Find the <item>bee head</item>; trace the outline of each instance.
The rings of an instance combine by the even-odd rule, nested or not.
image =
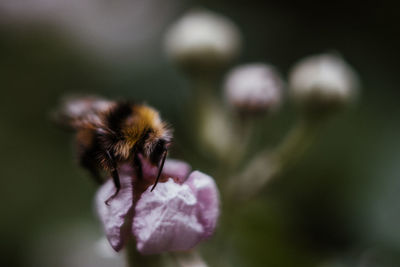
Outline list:
[[[153,165],[158,166],[160,162],[166,153],[171,143],[171,135],[169,129],[163,128],[162,130],[153,128],[146,131],[143,138],[142,152],[145,157]]]
[[[157,127],[153,127],[147,130],[144,134],[142,147],[142,151],[143,155],[147,158],[152,165],[158,166],[158,172],[155,183],[152,188],[151,191],[154,189],[157,184],[163,169],[164,163],[166,159],[168,148],[170,146],[172,137],[171,130],[167,127],[165,123],[158,123]]]
[[[165,139],[158,139],[157,141],[153,142],[151,151],[147,156],[147,157],[152,164],[158,166],[158,172],[155,183],[154,184],[151,190],[152,191],[156,186],[158,182],[163,169],[165,160],[167,155],[168,147],[170,143],[170,141]]]
[[[148,159],[153,165],[159,165],[160,162],[163,156],[167,151],[168,150],[169,142],[163,139],[160,139],[156,140],[150,144],[146,152],[149,154],[145,155]]]

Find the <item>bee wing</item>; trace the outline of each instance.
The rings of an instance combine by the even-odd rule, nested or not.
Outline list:
[[[116,103],[96,96],[70,96],[64,98],[60,107],[53,115],[56,122],[64,126],[75,129],[84,128],[97,128],[103,126],[103,119],[104,114],[108,112]]]

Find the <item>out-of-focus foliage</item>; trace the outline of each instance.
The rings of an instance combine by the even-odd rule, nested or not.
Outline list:
[[[119,33],[103,39],[107,27],[94,24],[97,8],[87,8],[91,15],[87,20],[78,20],[79,14],[47,18],[43,14],[64,10],[46,7],[44,1],[34,9],[35,15],[30,16],[29,8],[12,6],[15,0],[3,0],[0,4],[0,85],[2,94],[0,109],[1,179],[0,266],[55,266],[75,266],[72,258],[83,254],[81,244],[102,237],[92,209],[95,188],[88,176],[76,163],[71,135],[55,127],[49,119],[49,113],[57,104],[61,96],[72,92],[89,92],[113,98],[124,97],[146,101],[160,110],[164,118],[177,128],[191,123],[190,117],[182,118],[190,93],[187,82],[167,61],[162,48],[163,33],[169,24],[185,10],[200,5],[228,16],[241,28],[245,41],[242,54],[237,62],[266,62],[274,64],[285,76],[294,62],[306,55],[336,50],[359,72],[362,84],[362,93],[357,105],[339,114],[327,125],[310,151],[297,165],[269,185],[260,197],[247,203],[248,207],[235,222],[237,230],[225,244],[231,255],[229,261],[236,266],[309,266],[327,267],[336,266],[400,266],[400,260],[400,183],[399,104],[398,47],[400,47],[397,2],[385,1],[379,3],[335,1],[328,2],[302,1],[297,3],[236,1],[154,1],[146,6],[145,1],[134,1],[142,8],[134,24],[141,27],[130,27],[129,12],[117,13],[118,6],[101,7],[102,24],[109,25],[104,18],[109,18],[119,30],[107,29],[111,33]],[[280,140],[293,121],[294,112],[289,105],[284,105],[282,111],[272,120],[267,119],[258,125],[258,131],[252,142],[252,150]],[[171,154],[179,159],[185,148],[177,141]],[[81,233],[70,234],[81,222],[92,230]],[[196,169],[209,170],[194,159],[187,159]],[[68,19],[91,24],[86,27],[72,23]],[[206,250],[206,255],[215,257],[218,252]],[[100,1],[83,1],[87,5]],[[118,38],[125,41],[119,47]]]

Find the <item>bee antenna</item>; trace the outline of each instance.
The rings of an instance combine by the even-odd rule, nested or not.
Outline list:
[[[152,192],[156,186],[159,180],[159,178],[162,172],[166,158],[167,154],[167,150],[166,149],[163,153],[163,155],[160,166],[159,167],[158,173],[155,183],[152,188],[151,191]]]

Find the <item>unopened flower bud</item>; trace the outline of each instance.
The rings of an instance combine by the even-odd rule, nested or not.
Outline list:
[[[249,64],[238,67],[229,72],[224,85],[225,96],[229,104],[241,113],[258,113],[276,109],[279,105],[281,101],[283,82],[280,76],[273,67],[265,64],[257,63],[253,64]]]
[[[202,9],[197,9],[189,12],[171,26],[167,32],[165,40],[166,50],[169,57],[180,65],[185,68],[198,69],[205,69],[210,68],[214,69],[226,64],[236,56],[240,48],[241,42],[241,37],[239,31],[234,23],[224,16]]]
[[[96,209],[110,244],[116,251],[120,251],[130,239],[135,239],[138,252],[145,254],[155,254],[170,251],[183,251],[190,250],[200,242],[208,238],[214,233],[219,215],[219,194],[216,184],[210,176],[198,171],[191,172],[191,167],[184,162],[175,160],[166,160],[157,188],[152,191],[150,184],[154,182],[159,167],[151,165],[142,159],[143,177],[138,180],[132,167],[127,164],[120,166],[121,190],[117,196],[110,200],[109,205],[104,203],[115,191],[115,187],[111,178],[101,186],[96,195]],[[141,187],[142,183],[147,184],[146,188]]]
[[[289,81],[290,93],[296,102],[309,110],[329,110],[340,106],[350,101],[356,92],[358,87],[358,77],[352,68],[339,56],[332,54],[323,54],[308,57],[302,60],[295,65],[290,74]]]

